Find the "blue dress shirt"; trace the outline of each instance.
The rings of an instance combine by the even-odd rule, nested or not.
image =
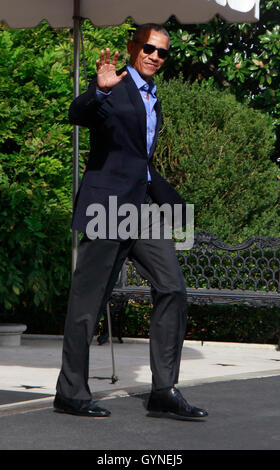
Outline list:
[[[155,109],[155,105],[157,101],[156,92],[157,87],[152,80],[148,83],[141,77],[137,70],[133,68],[130,64],[127,64],[127,69],[135,83],[138,89],[143,100],[144,105],[146,110],[146,126],[147,132],[146,136],[147,154],[148,158],[153,141],[155,133],[157,118]],[[97,94],[101,99],[110,93],[104,93],[98,90],[97,89]],[[148,181],[151,181],[150,171],[147,167],[147,175]]]

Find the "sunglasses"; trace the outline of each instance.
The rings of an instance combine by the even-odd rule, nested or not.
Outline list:
[[[166,49],[162,48],[157,48],[153,45],[148,43],[139,43],[142,44],[142,45],[144,53],[148,54],[152,54],[155,50],[157,50],[159,58],[164,59],[166,59],[169,53],[170,52]]]

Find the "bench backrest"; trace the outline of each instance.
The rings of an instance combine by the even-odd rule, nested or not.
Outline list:
[[[254,291],[275,292],[280,293],[280,238],[270,237],[249,237],[240,244],[233,246],[228,245],[222,241],[217,236],[205,231],[195,233],[194,244],[191,250],[177,252],[178,260],[186,280],[186,286],[190,288],[201,289],[199,288],[212,289],[250,290]],[[127,260],[120,273],[117,285],[118,288],[125,287],[129,285],[140,286],[149,284],[137,273],[133,264]]]

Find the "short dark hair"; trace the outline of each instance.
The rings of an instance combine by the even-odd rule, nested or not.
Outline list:
[[[137,27],[133,34],[132,39],[134,41],[140,41],[143,34],[144,34],[149,31],[153,30],[161,33],[165,35],[168,39],[168,45],[170,41],[170,37],[169,34],[166,29],[162,26],[158,24],[154,23],[145,23],[147,24],[140,25]]]

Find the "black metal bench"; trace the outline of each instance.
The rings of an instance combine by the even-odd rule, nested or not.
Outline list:
[[[223,242],[216,236],[206,231],[200,231],[194,235],[194,244],[191,250],[185,252],[177,251],[178,260],[186,280],[187,302],[202,305],[227,304],[240,304],[255,307],[265,306],[270,307],[280,307],[280,238],[270,237],[250,237],[238,245],[231,246]],[[150,284],[138,274],[132,262],[127,259],[123,266],[110,300],[107,304],[107,315],[110,339],[112,342],[110,308],[119,318],[119,329],[118,338],[122,343],[122,313],[129,298],[137,301],[146,300],[151,301]],[[109,336],[106,332],[98,337],[99,344],[103,344]]]
[[[177,252],[178,261],[186,279],[187,301],[191,303],[200,304],[242,304],[254,306],[265,306],[269,307],[280,306],[280,238],[268,237],[250,237],[238,245],[230,246],[223,242],[217,237],[206,231],[200,231],[195,234],[193,248],[186,252]],[[125,301],[131,298],[138,300],[145,298],[150,299],[150,285],[136,271],[132,262],[126,260],[112,294],[112,298],[118,298]]]

